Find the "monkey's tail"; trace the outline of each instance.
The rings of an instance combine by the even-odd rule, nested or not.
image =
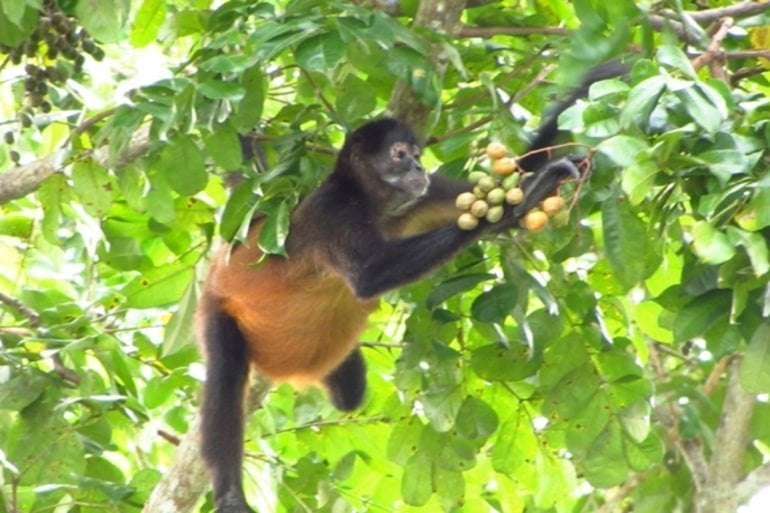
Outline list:
[[[580,98],[587,96],[590,86],[597,81],[627,75],[629,67],[618,59],[613,59],[596,66],[585,76],[579,86],[571,90],[570,94],[555,106],[548,114],[539,127],[537,135],[531,143],[528,152],[532,152],[552,145],[558,133],[558,119],[561,113],[573,105]],[[549,158],[548,152],[535,152],[524,157],[518,161],[519,166],[526,171],[533,171],[539,169]]]

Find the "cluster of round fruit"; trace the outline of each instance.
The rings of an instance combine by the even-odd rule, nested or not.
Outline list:
[[[104,59],[104,52],[78,23],[75,19],[62,12],[52,0],[45,0],[43,4],[36,28],[26,40],[15,47],[0,45],[0,54],[7,54],[12,63],[19,64],[26,58],[24,87],[27,97],[28,108],[48,112],[52,109],[47,98],[50,84],[64,83],[70,75],[80,73],[85,61],[84,53],[90,55],[97,60]],[[34,58],[40,65],[29,62]]]
[[[469,180],[473,185],[472,191],[459,194],[456,199],[456,206],[464,212],[457,219],[458,227],[464,230],[474,230],[478,225],[481,218],[490,223],[499,222],[503,217],[505,204],[513,206],[521,204],[524,199],[523,190],[519,187],[522,176],[515,159],[509,155],[506,147],[498,142],[492,142],[486,148],[486,154],[492,160],[491,174],[483,171],[474,171],[469,174]],[[520,223],[527,230],[537,232],[545,227],[550,216],[563,216],[565,203],[563,198],[557,195],[544,199],[538,208],[534,208],[525,214]]]

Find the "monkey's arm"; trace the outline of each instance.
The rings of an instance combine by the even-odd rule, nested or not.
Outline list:
[[[502,220],[494,224],[481,220],[478,228],[472,231],[460,230],[454,221],[429,232],[404,238],[384,239],[374,230],[360,225],[361,237],[344,237],[335,239],[332,265],[345,276],[358,296],[364,298],[375,297],[389,290],[414,281],[446,261],[458,251],[476,240],[486,233],[503,230],[517,225],[518,221],[531,209],[553,193],[564,179],[579,176],[578,168],[567,157],[549,163],[541,170],[523,183],[524,202],[516,207],[508,207]]]

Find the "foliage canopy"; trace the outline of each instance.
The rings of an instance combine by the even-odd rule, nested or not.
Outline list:
[[[293,206],[324,177],[347,130],[388,110],[411,120],[427,138],[426,165],[456,177],[486,165],[480,149],[493,139],[520,153],[548,106],[594,64],[619,55],[633,63],[628,78],[600,82],[559,120],[573,136],[569,148],[592,154],[595,168],[590,180],[568,191],[574,199],[568,224],[537,234],[513,233],[473,246],[428,279],[386,296],[364,339],[371,388],[364,410],[348,416],[333,411],[320,391],[277,387],[249,420],[246,470],[251,502],[265,511],[668,511],[729,511],[770,482],[770,345],[769,304],[770,164],[770,8],[762,3],[694,2],[417,2],[107,0],[0,0],[0,202],[0,511],[140,511],[174,457],[176,441],[191,429],[202,372],[192,329],[200,272],[218,238],[240,239],[257,211],[270,217],[260,243],[266,251],[281,253]],[[196,510],[212,511],[205,499]],[[201,489],[185,491],[195,500]]]

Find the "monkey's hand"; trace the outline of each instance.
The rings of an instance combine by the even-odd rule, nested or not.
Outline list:
[[[538,171],[524,178],[521,185],[523,192],[523,201],[514,207],[507,209],[502,220],[489,228],[494,230],[510,228],[516,226],[523,217],[531,210],[539,205],[545,198],[554,195],[561,183],[570,179],[579,180],[590,172],[590,161],[588,157],[579,155],[571,155],[548,162]]]

